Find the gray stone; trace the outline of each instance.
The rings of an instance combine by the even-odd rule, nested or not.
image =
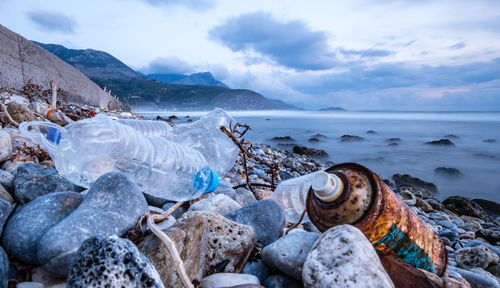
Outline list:
[[[206,277],[202,280],[201,285],[202,288],[217,288],[230,287],[248,284],[260,285],[259,279],[253,275],[248,274],[226,273],[217,273]]]
[[[482,245],[474,247],[468,247],[460,249],[455,251],[455,259],[458,267],[461,268],[467,269],[475,267],[479,267],[484,269],[491,264],[497,264],[499,260],[499,256],[495,254],[495,252]]]
[[[6,221],[13,209],[13,207],[10,203],[3,199],[0,199],[0,235],[1,235]]]
[[[6,253],[2,247],[0,247],[0,288],[6,288],[8,287],[9,271],[9,261],[8,257]]]
[[[258,259],[254,261],[248,261],[245,265],[242,271],[242,273],[247,274],[251,274],[257,277],[262,284],[271,272],[271,269],[264,263],[262,259]]]
[[[4,187],[8,189],[12,189],[13,188],[14,176],[13,174],[9,172],[4,170],[0,170],[0,184],[4,186]]]
[[[12,119],[18,123],[35,120],[36,119],[34,115],[28,107],[27,105],[15,101],[11,101],[7,106],[7,110],[12,118]]]
[[[5,230],[2,236],[2,246],[10,253],[8,254],[26,264],[31,264],[35,265],[39,264],[37,257],[37,248],[38,242],[48,230],[74,211],[82,201],[82,197],[78,193],[70,192],[59,192],[45,195],[40,197],[22,206],[18,207],[5,225]]]
[[[496,246],[477,240],[473,240],[471,241],[466,243],[465,246],[468,247],[475,247],[481,245],[482,245],[488,248],[492,251],[495,252],[500,258],[500,248]]]
[[[0,186],[0,199],[2,199],[6,201],[12,205],[15,204],[15,201],[10,193],[1,185]]]
[[[270,276],[263,283],[266,288],[301,288],[303,287],[301,282],[299,282],[294,279],[281,274],[278,274]]]
[[[489,266],[486,270],[487,271],[493,275],[498,278],[499,276],[500,278],[500,264],[497,264]]]
[[[416,199],[415,195],[409,191],[405,189],[404,189],[399,193],[402,198],[406,204],[411,205],[409,206],[413,206],[415,205],[417,200]]]
[[[18,284],[17,283],[16,288],[45,288],[45,285],[43,283],[37,282],[22,282]]]
[[[444,231],[439,231],[438,234],[441,238],[442,237],[449,239],[452,242],[454,242],[458,240],[459,233],[455,231],[449,230],[442,230]]]
[[[215,272],[234,272],[236,268],[245,257],[252,250],[256,243],[256,236],[253,228],[230,220],[218,214],[208,211],[194,211],[187,212],[177,221],[182,223],[193,217],[202,217],[208,227],[207,235],[208,247],[206,254],[206,258],[204,271],[204,275],[212,274]]]
[[[459,196],[452,196],[443,201],[443,205],[448,209],[456,212],[460,215],[464,215],[476,217],[482,219],[488,219],[489,217],[485,212],[480,205],[473,201],[463,197]]]
[[[485,228],[479,229],[476,233],[476,235],[483,238],[491,243],[495,243],[500,242],[500,230],[497,226],[496,229],[483,229]],[[486,223],[482,225],[484,226],[487,224]]]
[[[263,249],[261,253],[263,260],[266,264],[279,270],[288,276],[292,277],[302,282],[302,267],[311,247],[320,235],[321,234],[310,232],[300,231],[298,232],[292,233],[280,238]]]
[[[244,206],[257,201],[257,200],[251,191],[242,187],[241,187],[237,189],[236,190],[231,187],[227,186],[222,186],[222,185],[217,188],[218,189],[212,193],[217,194],[223,194],[230,197],[231,198],[237,202],[242,206]]]
[[[113,235],[121,235],[130,228],[134,227],[141,216],[149,212],[147,203],[139,187],[124,174],[116,172],[103,174],[91,187],[87,195],[79,207],[71,214],[49,230],[38,243],[38,260],[46,270],[58,277],[66,277],[71,259],[85,240],[97,234],[106,236]]]
[[[281,206],[274,200],[270,199],[266,199],[252,203],[243,207],[240,209],[224,216],[227,218],[246,225],[252,226],[255,230],[257,237],[257,241],[266,246],[276,240],[282,235],[283,231],[282,229],[286,220],[284,212]]]
[[[440,220],[442,221],[438,221],[437,224],[445,228],[452,229],[452,230],[457,227],[453,222],[446,220]]]
[[[430,204],[426,201],[420,198],[416,198],[416,202],[415,206],[419,208],[424,212],[429,213],[434,211],[434,210]]]
[[[458,273],[469,282],[471,288],[500,288],[500,286],[496,279],[481,274],[450,266],[447,268],[451,270]]]
[[[339,225],[331,228],[324,232],[320,238],[314,244],[307,257],[302,270],[303,283],[305,287],[331,287],[336,285],[346,287],[395,287],[384,269],[372,245],[365,237],[361,231],[355,227],[350,225]]]
[[[459,224],[458,227],[463,229],[467,231],[470,231],[475,232],[482,228],[481,224],[477,222],[466,222],[468,223]]]
[[[113,236],[95,236],[86,240],[78,250],[71,264],[67,281],[67,288],[94,287],[164,287],[156,270],[147,257],[144,256],[131,241]]]
[[[0,128],[0,162],[2,162],[8,159],[12,153],[12,148],[11,137],[9,133]]]
[[[230,213],[237,210],[241,208],[241,205],[229,197],[223,194],[218,194],[213,196],[199,201],[192,204],[188,210],[189,211],[209,211],[217,213],[222,215]]]
[[[17,167],[17,172],[14,181],[14,194],[16,201],[20,204],[24,204],[40,196],[55,192],[73,191],[73,184],[59,175],[55,169],[46,167],[33,163],[26,163]]]
[[[434,210],[443,211],[445,209],[444,205],[440,202],[436,200],[431,198],[432,199],[427,199],[423,201],[426,201]]]

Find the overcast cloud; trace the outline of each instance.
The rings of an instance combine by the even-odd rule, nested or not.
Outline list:
[[[77,23],[71,18],[61,13],[53,11],[48,11],[39,10],[27,12],[27,17],[40,29],[50,32],[55,32],[66,33],[70,34],[74,33],[77,26]]]

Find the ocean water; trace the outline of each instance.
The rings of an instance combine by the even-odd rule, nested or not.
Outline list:
[[[366,166],[384,178],[389,178],[395,173],[408,174],[435,183],[440,191],[437,197],[442,200],[452,195],[460,195],[472,198],[481,198],[500,202],[500,112],[330,112],[308,111],[231,111],[230,114],[240,123],[250,125],[252,130],[247,133],[245,138],[254,142],[269,144],[285,149],[291,149],[290,143],[325,150],[330,156],[323,161],[330,161],[334,163],[355,162]],[[181,122],[187,114],[194,120],[205,112],[190,112],[173,111],[171,112],[142,112],[147,117],[178,115]],[[460,170],[461,175],[457,177],[444,176],[434,172],[436,167],[451,167]],[[447,137],[456,145],[452,147],[428,145],[423,143]],[[365,141],[355,142],[341,142],[340,137],[347,134],[363,137]],[[274,136],[291,136],[294,142],[272,141]],[[307,141],[317,133],[327,136],[319,138],[319,142]],[[390,145],[389,138],[400,138],[398,145]],[[366,133],[372,129],[376,134]],[[487,142],[489,138],[497,141]]]

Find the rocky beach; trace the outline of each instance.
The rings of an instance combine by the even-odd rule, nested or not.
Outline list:
[[[289,151],[249,142],[247,152],[255,157],[240,157],[216,190],[197,199],[178,204],[145,197],[141,188],[124,174],[115,172],[104,174],[87,190],[75,185],[59,175],[52,159],[43,149],[21,134],[13,124],[42,119],[48,104],[5,92],[1,94],[8,113],[2,112],[3,127],[0,131],[0,224],[1,238],[0,287],[184,287],[186,276],[193,287],[499,287],[500,267],[500,229],[497,203],[477,203],[461,196],[452,196],[441,202],[435,198],[436,185],[411,176],[398,174],[384,181],[418,216],[438,234],[448,253],[447,269],[443,276],[413,267],[401,261],[389,261],[377,251],[357,227],[349,225],[335,226],[322,233],[311,223],[288,223],[282,207],[269,197],[275,188],[271,169],[262,163],[272,163],[277,170],[276,180],[283,181],[327,168],[326,164],[314,158],[323,152],[305,147],[295,147]],[[77,120],[92,117],[96,112],[117,118],[139,119],[137,115],[127,112],[100,110],[93,106],[62,104],[58,107],[67,117]],[[178,254],[182,266],[153,228],[157,227],[170,239]],[[143,215],[166,216],[154,226],[147,225]],[[179,266],[183,267],[185,276],[181,276]],[[170,120],[174,126],[176,118]]]

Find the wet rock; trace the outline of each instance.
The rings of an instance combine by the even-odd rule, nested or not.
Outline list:
[[[395,137],[396,138],[391,138],[387,139],[387,142],[394,143],[398,143],[402,141],[401,138]]]
[[[263,260],[266,264],[279,270],[285,274],[300,281],[302,280],[302,267],[309,251],[320,234],[311,232],[301,231],[300,232],[292,233],[282,237],[264,248],[261,252]]]
[[[475,199],[471,200],[473,201],[481,206],[486,213],[491,217],[495,218],[500,216],[500,204],[496,202],[484,199]]]
[[[10,214],[11,214],[13,207],[10,203],[3,199],[0,199],[0,235],[1,235],[6,221]]]
[[[497,254],[500,258],[500,248],[496,246],[490,244],[477,240],[473,240],[468,242],[464,245],[467,247],[475,247],[481,245],[485,246],[486,247]]]
[[[45,269],[57,277],[63,277],[67,274],[69,265],[78,248],[85,240],[97,234],[104,236],[116,235],[120,236],[129,229],[135,226],[139,217],[149,212],[148,206],[140,188],[125,175],[117,172],[111,172],[99,177],[89,190],[87,196],[76,210],[56,225],[47,231],[39,242],[38,249],[38,260]]]
[[[498,278],[499,276],[500,278],[500,264],[497,264],[489,266],[486,270],[487,271],[493,275]]]
[[[173,227],[163,230],[168,237],[174,242],[177,249],[186,269],[186,273],[191,281],[202,281],[208,246],[208,227],[204,218],[200,216],[192,216],[176,222]],[[143,241],[138,244],[139,250],[150,260],[160,276],[162,282],[165,287],[182,287],[182,282],[177,273],[175,263],[166,247],[156,235],[148,235]]]
[[[271,139],[273,141],[285,141],[292,142],[296,140],[289,136],[276,136]]]
[[[437,140],[426,142],[424,143],[429,145],[444,146],[455,146],[455,144],[450,140],[445,138],[443,139]]]
[[[469,222],[467,223],[463,223],[458,225],[458,227],[463,229],[467,231],[470,231],[475,232],[482,228],[481,224],[480,224],[477,222]]]
[[[452,242],[456,242],[458,239],[459,233],[455,231],[450,230],[446,229],[448,230],[439,231],[438,234],[441,238],[442,237],[449,239]]]
[[[14,180],[14,195],[17,202],[21,204],[27,203],[40,196],[55,192],[73,191],[73,184],[59,175],[55,169],[46,167],[33,163],[26,163],[19,166]]]
[[[319,139],[315,137],[312,137],[307,140],[310,142],[319,142],[320,140]]]
[[[432,199],[427,199],[423,201],[425,201],[435,210],[439,211],[443,211],[445,208],[445,206],[440,202],[436,200],[431,198]]]
[[[15,203],[15,201],[9,192],[1,185],[0,186],[0,199],[2,199],[10,203],[11,205]]]
[[[448,209],[456,212],[460,215],[465,215],[475,217],[482,219],[487,219],[488,217],[480,205],[466,198],[459,196],[452,196],[443,201],[443,205]]]
[[[302,270],[303,281],[304,287],[329,287],[337,285],[341,285],[347,287],[395,287],[384,269],[372,245],[365,237],[361,231],[353,226],[347,225],[340,225],[328,229],[314,244],[307,257]]]
[[[6,253],[2,247],[0,247],[0,287],[2,288],[6,288],[8,285],[9,273],[8,275],[9,269],[9,261],[8,257]]]
[[[43,283],[37,282],[22,282],[18,284],[17,283],[16,288],[45,288],[45,285]]]
[[[471,288],[499,288],[500,286],[496,279],[481,274],[450,266],[449,267],[450,270],[458,273],[469,282]]]
[[[303,288],[302,283],[294,279],[281,274],[278,274],[270,276],[263,283],[266,288]]]
[[[5,188],[11,190],[9,189],[13,188],[14,176],[13,174],[9,172],[4,170],[0,170],[0,185],[4,186]]]
[[[36,118],[27,105],[15,101],[11,101],[7,106],[7,110],[12,118],[12,119],[18,123],[35,120]]]
[[[260,285],[259,279],[253,275],[248,274],[226,273],[218,273],[205,277],[201,282],[201,288],[217,288],[230,287],[248,284]]]
[[[366,140],[362,137],[354,135],[343,135],[340,137],[340,141],[343,142],[358,142]]]
[[[229,214],[225,215],[225,217],[233,221],[247,225],[248,225],[254,228],[257,236],[257,241],[261,243],[265,247],[280,237],[283,233],[282,229],[286,220],[282,207],[274,200],[270,199],[266,199],[252,203],[243,207],[240,209]]]
[[[11,138],[10,134],[6,132],[2,129],[0,127],[0,162],[2,162],[8,159],[12,153],[12,147]]]
[[[408,174],[400,175],[402,174],[396,174],[392,176],[392,178],[395,182],[397,187],[407,186],[411,186],[417,188],[421,188],[429,191],[433,193],[438,193],[438,189],[437,187],[434,183],[428,182],[425,181],[415,177],[413,177]],[[430,198],[425,196],[427,195],[422,195],[421,198]],[[415,194],[418,196],[420,195]]]
[[[496,140],[494,139],[486,139],[482,141],[485,143],[496,143]]]
[[[453,134],[449,134],[444,136],[446,138],[458,139],[461,138],[457,135]]]
[[[39,264],[37,257],[37,248],[38,242],[48,230],[74,211],[82,201],[81,195],[73,192],[59,192],[42,196],[22,206],[17,208],[14,214],[5,225],[5,229],[2,238],[2,245],[9,253],[12,256],[26,264],[31,264],[35,265]]]
[[[432,206],[427,202],[424,200],[420,198],[416,198],[416,201],[415,206],[419,208],[423,211],[427,213],[433,212],[434,210]]]
[[[204,275],[211,274],[215,272],[234,272],[236,267],[240,264],[241,260],[251,251],[256,243],[256,237],[255,232],[252,227],[235,222],[215,213],[207,211],[192,211],[184,214],[177,222],[183,223],[192,217],[201,217],[208,228],[206,236],[207,237],[208,249],[206,253],[206,258],[204,271]]]
[[[258,259],[255,261],[248,261],[245,265],[242,271],[242,273],[246,274],[250,274],[256,276],[262,284],[268,276],[272,270],[264,263],[262,259]]]
[[[286,180],[294,178],[294,177],[290,172],[282,170],[280,170],[279,175],[280,175],[280,179],[282,180]]]
[[[491,264],[497,264],[499,260],[499,256],[495,254],[495,252],[482,245],[481,246],[463,248],[455,251],[455,259],[457,264],[459,268],[469,269],[475,267],[479,267],[484,269]]]
[[[399,192],[399,194],[402,198],[405,203],[411,206],[414,206],[416,203],[417,199],[414,194],[407,190],[403,190]]]
[[[378,133],[376,131],[372,130],[368,130],[367,132],[366,130],[366,134],[373,135],[377,135]]]
[[[75,256],[70,268],[67,283],[67,288],[86,287],[164,287],[157,272],[148,259],[142,254],[141,254],[133,243],[127,239],[118,238],[117,236],[95,236],[86,240],[81,246]]]
[[[319,149],[310,148],[303,146],[299,146],[297,145],[293,147],[293,152],[300,155],[304,155],[314,157],[327,157],[328,155],[326,151]]]
[[[217,213],[222,215],[230,213],[237,210],[241,208],[241,205],[229,197],[223,194],[218,194],[213,196],[199,201],[192,204],[188,210],[189,211],[209,211]]]
[[[454,177],[458,177],[462,176],[462,173],[458,169],[450,167],[439,167],[434,170],[434,172],[435,174],[443,176]]]
[[[316,134],[311,137],[320,138],[327,138],[327,136],[323,134],[319,133]]]
[[[500,242],[500,230],[496,229],[496,230],[491,229],[487,229],[481,228],[483,229],[479,229],[476,233],[476,236],[479,237],[483,238],[491,243],[495,243]]]

